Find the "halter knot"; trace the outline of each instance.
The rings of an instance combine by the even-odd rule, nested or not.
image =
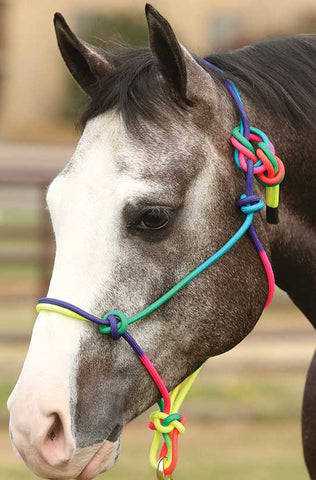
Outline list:
[[[169,415],[163,412],[159,411],[155,411],[150,414],[150,418],[151,422],[149,423],[149,427],[153,430],[157,430],[161,434],[169,434],[175,429],[181,434],[185,433],[184,420],[185,422],[184,416],[178,413],[173,413],[169,414]]]
[[[231,142],[234,147],[234,160],[239,169],[248,172],[248,162],[250,159],[253,163],[253,172],[257,181],[266,187],[266,201],[267,207],[266,214],[268,223],[278,223],[279,188],[279,184],[283,181],[285,174],[285,169],[282,160],[276,155],[274,146],[265,133],[259,129],[254,127],[249,126],[249,138],[244,136],[244,129],[241,124],[233,129]],[[257,146],[256,150],[251,142],[256,142]]]
[[[241,208],[241,210],[244,214],[253,213],[254,213],[260,210],[264,207],[264,203],[262,199],[257,195],[250,195],[248,196],[244,194],[242,195],[241,195],[239,200],[235,203]]]
[[[258,181],[265,186],[275,186],[279,184],[283,181],[285,173],[284,165],[281,159],[276,155],[274,146],[265,133],[259,129],[254,127],[250,127],[250,134],[248,140],[243,134],[239,125],[233,129],[231,141],[235,149],[234,154],[234,159],[237,167],[247,172],[247,159],[254,161],[254,173]],[[255,149],[251,142],[257,142],[257,149]]]
[[[128,319],[126,315],[122,311],[118,310],[112,310],[105,314],[103,318],[104,324],[98,326],[100,332],[106,334],[110,334],[113,340],[119,340],[122,335],[127,331],[128,325]]]

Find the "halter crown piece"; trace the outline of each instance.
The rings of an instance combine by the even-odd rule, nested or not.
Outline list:
[[[234,159],[237,167],[245,171],[246,185],[246,193],[241,196],[237,204],[245,215],[244,222],[228,241],[216,252],[191,272],[157,300],[142,310],[129,317],[119,310],[113,310],[107,313],[101,319],[65,301],[46,297],[39,300],[36,308],[38,312],[45,311],[52,311],[75,319],[84,320],[97,324],[101,333],[110,334],[113,340],[118,340],[122,337],[132,348],[154,381],[162,397],[158,402],[159,410],[151,413],[149,427],[156,432],[150,452],[150,463],[157,472],[157,479],[163,479],[170,478],[176,467],[178,458],[178,436],[183,434],[185,430],[185,418],[179,411],[181,405],[201,367],[169,394],[163,380],[150,360],[136,341],[127,330],[129,325],[134,323],[155,311],[196,277],[213,264],[229,251],[247,231],[260,257],[267,276],[268,286],[268,292],[265,308],[269,305],[273,297],[275,286],[273,271],[269,259],[258,238],[253,225],[253,215],[264,207],[264,202],[253,191],[254,177],[266,187],[266,209],[267,221],[271,223],[278,223],[279,184],[283,181],[285,172],[283,163],[275,154],[275,149],[265,133],[258,129],[250,126],[239,92],[232,81],[224,79],[224,84],[235,103],[239,112],[240,125],[233,129],[231,142],[234,147]],[[202,60],[209,66],[218,71],[223,72],[209,61]],[[163,442],[159,455],[157,455],[161,437]],[[258,142],[256,151],[251,142]]]

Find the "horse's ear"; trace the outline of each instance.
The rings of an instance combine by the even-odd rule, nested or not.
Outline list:
[[[64,18],[60,13],[55,13],[54,18],[54,24],[59,48],[62,56],[70,72],[81,88],[90,96],[92,86],[97,82],[99,77],[105,76],[107,72],[111,71],[111,66],[102,49],[89,44],[76,36],[69,27]]]
[[[151,50],[157,61],[160,70],[162,74],[172,87],[182,98],[186,98],[187,80],[187,73],[183,50],[176,37],[170,25],[167,21],[155,8],[148,4],[147,3],[145,9],[149,31],[149,39]]]

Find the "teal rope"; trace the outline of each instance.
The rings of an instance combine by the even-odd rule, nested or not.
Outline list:
[[[149,306],[128,318],[128,324],[132,324],[150,314],[165,303],[178,292],[207,268],[213,264],[231,249],[246,232],[252,224],[254,213],[252,212],[247,214],[243,223],[235,233],[221,248],[205,261],[197,267],[167,292]]]

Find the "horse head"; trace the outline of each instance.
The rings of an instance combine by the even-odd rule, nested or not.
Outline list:
[[[244,190],[244,178],[234,165],[229,137],[237,119],[233,104],[218,75],[208,73],[198,58],[180,44],[168,22],[153,7],[146,5],[150,48],[135,49],[124,47],[111,51],[91,45],[75,36],[59,13],[54,17],[59,48],[68,69],[90,99],[83,117],[84,131],[70,162],[48,187],[47,200],[56,239],[56,255],[48,296],[66,300],[98,316],[116,308],[131,315],[149,305],[223,244],[240,226],[243,216],[235,202]],[[14,447],[31,469],[41,477],[91,479],[114,464],[119,454],[121,433],[127,423],[158,400],[159,392],[140,362],[124,342],[116,342],[100,333],[94,325],[62,316],[55,312],[41,312],[36,320],[28,353],[19,379],[9,401],[11,435]],[[130,327],[130,331],[149,356],[171,390],[209,357],[226,352],[240,342],[254,327],[262,311],[267,295],[266,277],[259,258],[245,236],[235,248],[218,263],[198,277],[158,310]],[[256,225],[265,244],[266,234],[263,220],[259,216]]]

